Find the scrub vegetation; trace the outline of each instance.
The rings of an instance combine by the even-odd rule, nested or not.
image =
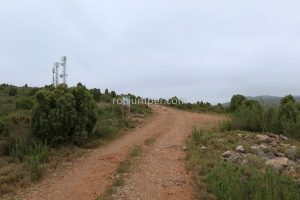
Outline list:
[[[26,85],[22,87],[4,84],[0,85],[0,197],[9,193],[13,193],[19,188],[27,186],[40,179],[48,170],[57,168],[60,163],[74,159],[85,152],[85,149],[95,147],[112,139],[120,135],[124,130],[135,127],[137,121],[133,119],[123,119],[121,105],[112,105],[112,99],[119,97],[114,91],[109,92],[107,88],[103,94],[99,89],[88,89],[79,82],[76,87],[69,88],[62,85],[56,87],[50,86],[46,86],[42,88],[33,88]],[[147,115],[151,113],[151,109],[144,105],[132,105],[132,113]]]
[[[197,188],[199,199],[252,199],[260,200],[267,199],[278,200],[283,199],[287,200],[300,199],[300,159],[300,144],[299,140],[300,136],[300,104],[290,95],[283,97],[279,106],[269,106],[263,105],[257,101],[248,99],[241,95],[234,95],[231,100],[230,107],[228,108],[229,116],[228,120],[221,122],[218,128],[206,130],[194,130],[187,143],[188,149],[188,153],[187,158],[189,167],[193,172]]]

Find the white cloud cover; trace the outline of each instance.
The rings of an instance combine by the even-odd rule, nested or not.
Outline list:
[[[107,1],[85,0],[50,0],[45,1],[31,0],[0,0],[0,81],[20,85],[26,84],[40,86],[51,83],[51,65],[63,55],[68,56],[69,83],[73,85],[80,81],[89,87],[108,88],[121,93],[132,93],[147,97],[169,97],[175,95],[185,98],[191,101],[204,100],[215,103],[228,101],[235,92],[250,95],[268,94],[273,95],[300,94],[299,80],[300,50],[300,2],[295,0],[283,1],[284,0],[247,1],[229,0],[225,1],[209,0],[115,0]]]

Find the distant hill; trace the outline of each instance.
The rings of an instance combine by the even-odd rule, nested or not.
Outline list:
[[[279,105],[281,100],[283,97],[274,96],[266,95],[262,95],[260,96],[256,96],[254,97],[248,96],[247,99],[256,100],[262,103],[262,104],[271,105]],[[300,102],[300,95],[294,95],[295,100]],[[227,102],[222,105],[224,106],[229,106],[230,104],[230,102]]]

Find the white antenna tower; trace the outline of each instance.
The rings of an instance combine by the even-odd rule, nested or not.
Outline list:
[[[59,69],[60,63],[59,62],[55,62],[54,64],[53,73],[55,74],[54,81],[54,85],[55,87],[59,85]]]
[[[55,64],[52,70],[53,77],[52,84],[54,87],[55,85]]]
[[[67,58],[66,56],[62,56],[61,59],[61,66],[63,66],[63,70],[61,75],[60,76],[63,80],[63,84],[66,85],[67,85],[67,75],[68,77],[67,72]]]

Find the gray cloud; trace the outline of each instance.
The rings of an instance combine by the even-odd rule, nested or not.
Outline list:
[[[101,1],[89,0],[85,1],[73,0],[63,1],[55,0],[49,1],[27,0],[22,1],[12,0],[1,0],[0,5],[0,81],[21,85],[26,84],[40,86],[51,83],[51,64],[62,55],[68,56],[70,81],[71,86],[80,81],[89,87],[108,88],[123,93],[129,92],[148,97],[169,97],[175,95],[186,98],[191,101],[206,100],[214,103],[228,101],[234,92],[249,95],[271,94],[270,95],[300,94],[299,82],[300,44],[300,26],[299,1],[265,0],[242,1],[232,0],[227,1],[205,0],[201,1],[193,0],[184,1],[180,0],[123,0]]]

